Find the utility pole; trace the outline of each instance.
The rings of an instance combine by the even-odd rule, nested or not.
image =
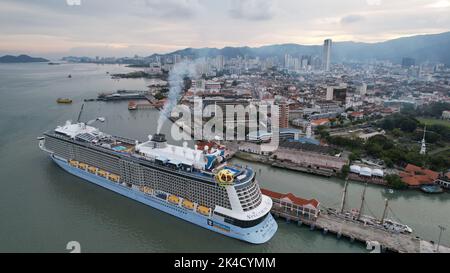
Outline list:
[[[445,232],[446,228],[440,225],[438,226],[440,230],[440,232],[438,242],[437,248],[437,252],[439,253],[439,249],[441,240],[441,236],[444,230]]]
[[[346,178],[344,187],[343,192],[342,200],[341,202],[340,213],[343,213],[345,205],[347,192],[348,180],[348,178]]]

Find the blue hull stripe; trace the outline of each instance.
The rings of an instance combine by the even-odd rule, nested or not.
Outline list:
[[[67,161],[53,156],[51,156],[55,163],[68,172],[76,176],[100,186],[147,205],[202,227],[212,231],[217,232],[230,237],[251,243],[258,244],[264,243],[271,239],[277,230],[277,224],[270,213],[262,223],[250,228],[242,228],[228,224],[220,220],[206,217],[193,211],[180,206],[175,205],[160,199],[111,181],[107,179],[69,165]]]

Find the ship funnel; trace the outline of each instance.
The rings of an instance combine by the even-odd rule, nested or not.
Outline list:
[[[156,134],[152,136],[151,140],[153,143],[153,148],[165,148],[167,145],[166,139],[164,134]]]
[[[166,139],[164,134],[156,134],[152,136],[151,140],[155,142],[166,142]]]

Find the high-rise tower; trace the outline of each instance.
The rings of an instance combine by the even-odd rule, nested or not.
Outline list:
[[[323,52],[323,58],[322,62],[324,71],[329,71],[330,69],[331,53],[332,41],[331,39],[327,39],[324,41]]]

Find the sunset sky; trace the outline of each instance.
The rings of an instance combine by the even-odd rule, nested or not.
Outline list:
[[[290,43],[309,44],[321,44],[325,38],[331,38],[335,41],[377,42],[399,37],[421,34],[446,32],[450,30],[450,0],[301,0],[128,0],[0,0],[0,54],[17,54],[21,53],[44,56],[84,55],[89,56],[114,56],[149,55],[156,52],[163,53],[188,47],[258,46],[270,44]]]

